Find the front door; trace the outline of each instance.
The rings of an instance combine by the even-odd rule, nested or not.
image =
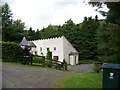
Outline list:
[[[76,56],[72,55],[70,55],[70,65],[75,65],[76,63]]]

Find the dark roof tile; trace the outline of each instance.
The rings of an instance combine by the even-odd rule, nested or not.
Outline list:
[[[20,43],[21,46],[27,46],[28,44],[28,42],[24,36],[22,40]]]
[[[27,41],[27,40],[24,36],[22,40],[20,43],[21,46],[27,46],[32,47],[36,47],[36,45],[31,41]]]

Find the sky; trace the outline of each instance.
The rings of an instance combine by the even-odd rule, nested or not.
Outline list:
[[[103,19],[106,17],[104,17],[98,12],[95,11],[96,7],[94,8],[88,4],[86,2],[90,0],[4,0],[1,2],[5,3],[6,2],[8,3],[13,14],[13,18],[14,20],[21,19],[25,24],[26,28],[30,28],[31,27],[35,30],[39,29],[40,31],[44,26],[44,28],[51,24],[52,25],[63,25],[67,20],[72,19],[74,23],[76,23],[77,24],[82,22],[85,16],[90,17],[91,15],[94,19],[95,15],[99,15],[98,16],[99,19]],[[104,9],[105,11],[109,11],[108,10],[105,6]],[[85,3],[82,2],[86,1],[85,2]]]

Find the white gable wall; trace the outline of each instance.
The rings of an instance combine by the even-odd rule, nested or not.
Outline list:
[[[71,60],[70,62],[70,56],[68,55],[72,52],[74,52],[79,53],[77,51],[71,44],[63,35],[62,37],[64,41],[63,40],[64,50],[64,57],[68,64],[70,64]],[[76,63],[75,64],[78,64],[78,55],[76,55]],[[74,65],[74,61],[73,63],[72,61],[72,65]]]

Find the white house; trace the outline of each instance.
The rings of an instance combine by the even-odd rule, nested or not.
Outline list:
[[[52,50],[52,58],[56,60],[58,60],[62,62],[63,62],[64,58],[65,60],[67,63],[67,64],[74,65],[78,64],[79,63],[78,60],[79,56],[77,51],[71,44],[64,36],[60,37],[45,39],[38,40],[28,41],[24,38],[26,37],[24,37],[20,44],[21,46],[22,47],[26,45],[31,46],[32,46],[31,50],[30,52],[34,54],[35,54],[36,51],[38,55],[44,54],[42,55],[46,56],[47,52],[47,49],[48,47],[51,52]]]

